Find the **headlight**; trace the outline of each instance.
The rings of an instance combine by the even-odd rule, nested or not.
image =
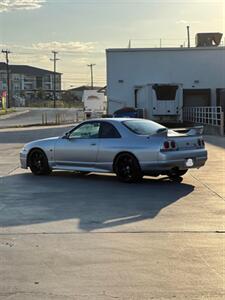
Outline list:
[[[27,150],[25,146],[21,149],[21,152],[27,152]]]

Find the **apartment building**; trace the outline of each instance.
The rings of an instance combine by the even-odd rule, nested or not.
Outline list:
[[[45,92],[50,95],[52,94],[54,87],[54,72],[47,70],[31,66],[25,65],[9,65],[10,79],[10,89],[12,98],[21,97],[25,97],[23,98],[29,99],[33,98],[40,90]],[[7,79],[6,64],[0,61],[0,92],[7,90]],[[55,76],[56,76],[56,91],[61,91],[61,75],[63,74],[57,72]]]

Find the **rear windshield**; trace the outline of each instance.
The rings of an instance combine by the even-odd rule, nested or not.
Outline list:
[[[158,133],[156,132],[167,130],[166,127],[163,126],[159,124],[149,120],[129,120],[121,122],[127,127],[127,128],[136,134],[141,135],[152,135]]]

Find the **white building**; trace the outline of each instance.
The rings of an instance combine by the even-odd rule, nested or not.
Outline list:
[[[108,112],[112,113],[118,109],[127,106],[146,109],[147,113],[146,116],[150,119],[153,113],[154,105],[148,103],[153,102],[147,87],[158,85],[178,85],[181,96],[181,109],[186,106],[210,106],[221,105],[220,91],[225,88],[225,47],[214,47],[178,48],[142,48],[136,49],[132,48],[116,49],[106,49],[107,61],[107,82]],[[174,110],[179,111],[179,108],[174,108]]]

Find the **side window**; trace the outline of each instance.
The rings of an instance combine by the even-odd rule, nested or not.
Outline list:
[[[104,121],[101,125],[100,136],[100,138],[120,138],[121,136],[117,130],[112,124],[105,122]]]
[[[80,126],[76,129],[70,134],[70,138],[79,138],[83,139],[94,138],[98,138],[99,136],[100,123],[96,122],[92,122],[94,123],[87,123]]]

